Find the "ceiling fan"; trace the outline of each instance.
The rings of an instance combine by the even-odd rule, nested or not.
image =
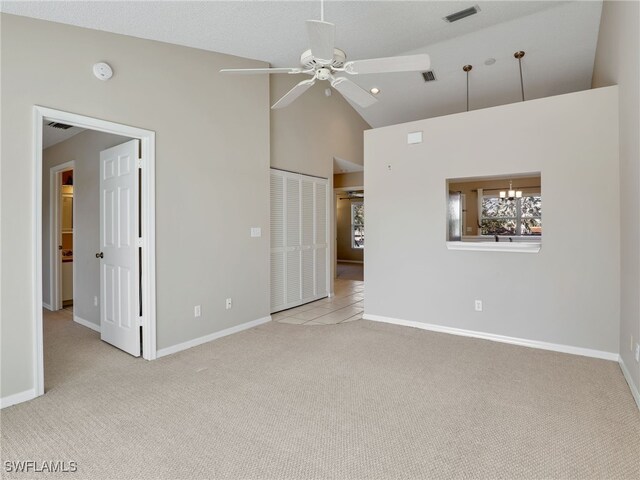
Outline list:
[[[377,98],[344,76],[334,76],[338,73],[345,73],[349,75],[354,75],[397,72],[426,71],[430,69],[430,56],[425,54],[369,59],[346,62],[346,53],[340,49],[334,47],[335,25],[324,21],[324,8],[320,20],[307,20],[306,24],[310,48],[302,53],[300,60],[301,66],[292,68],[222,69],[220,73],[243,74],[281,73],[294,74],[306,74],[313,77],[300,82],[274,104],[271,109],[279,109],[289,105],[315,84],[317,80],[326,81],[346,98],[363,107],[368,107],[377,102]]]

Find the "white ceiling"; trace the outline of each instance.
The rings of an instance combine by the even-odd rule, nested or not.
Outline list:
[[[439,81],[426,85],[418,74],[367,75],[354,79],[364,87],[377,86],[382,90],[378,104],[358,111],[373,127],[462,111],[464,107],[465,82],[462,65],[472,63],[471,107],[478,108],[517,101],[519,84],[516,61],[512,57],[513,52],[521,49],[527,52],[523,65],[527,98],[533,98],[589,88],[599,24],[601,1],[523,1],[326,1],[325,20],[336,23],[336,45],[345,50],[350,60],[395,55],[407,52],[428,52]],[[320,1],[283,2],[279,1],[148,2],[75,2],[15,2],[1,1],[0,7],[3,12],[21,15],[268,61],[274,66],[297,66],[300,53],[308,47],[304,20],[320,17]],[[482,12],[452,24],[443,21],[442,17],[478,3]],[[488,56],[498,59],[494,67],[485,67],[482,63]],[[103,59],[97,51],[96,60]]]
[[[86,129],[78,127],[72,127],[65,130],[48,126],[49,121],[45,121],[43,124],[43,149],[45,149],[56,144],[66,140],[80,133]]]

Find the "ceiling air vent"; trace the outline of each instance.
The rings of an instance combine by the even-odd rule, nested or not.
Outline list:
[[[479,5],[476,5],[471,7],[457,12],[444,17],[443,20],[449,23],[453,23],[454,22],[475,14],[480,11]]]
[[[422,76],[423,76],[425,82],[429,82],[437,80],[435,74],[433,70],[429,70],[429,71],[422,72]]]
[[[71,126],[73,125],[69,125],[57,122],[51,122],[47,124],[50,127],[59,129],[66,130],[73,127]]]

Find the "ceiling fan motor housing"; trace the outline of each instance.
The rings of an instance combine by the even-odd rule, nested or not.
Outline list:
[[[304,51],[301,56],[300,61],[301,65],[306,69],[314,69],[321,66],[316,60],[313,56],[310,49]],[[337,48],[334,48],[334,55],[331,64],[327,65],[321,65],[334,68],[342,68],[346,60],[346,56],[345,52]]]

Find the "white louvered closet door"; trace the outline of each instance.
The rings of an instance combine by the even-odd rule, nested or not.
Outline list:
[[[275,312],[325,297],[328,293],[328,197],[328,180],[287,172],[271,170],[271,311]]]
[[[328,219],[328,201],[329,197],[328,190],[328,182],[323,184],[319,183],[315,183],[315,209],[316,225],[314,243],[316,296],[321,297],[327,296],[329,292],[329,259],[328,248],[329,244]]]
[[[283,176],[271,175],[270,182],[271,226],[270,227],[271,235],[270,239],[271,251],[271,258],[270,263],[271,267],[271,307],[278,309],[282,307],[286,304],[285,278],[286,280],[285,267],[285,226],[284,181]]]
[[[301,235],[302,239],[301,246],[301,276],[302,298],[306,299],[315,297],[315,287],[314,282],[315,278],[314,263],[314,252],[313,248],[314,238],[314,181],[302,178],[301,181]]]
[[[293,178],[286,178],[285,196],[286,200],[286,279],[286,300],[288,305],[296,304],[300,303],[301,297],[301,260],[300,239],[301,233],[300,210],[300,183],[299,179]]]

